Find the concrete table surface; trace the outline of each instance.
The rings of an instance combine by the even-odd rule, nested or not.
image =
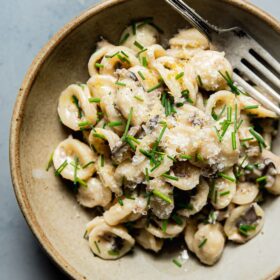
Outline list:
[[[8,152],[9,130],[10,121],[13,107],[17,93],[25,73],[32,60],[41,48],[52,36],[55,32],[76,15],[87,8],[99,2],[98,0],[11,0],[13,1],[0,0],[1,5],[0,16],[0,36],[1,40],[0,49],[0,82],[1,86],[0,95],[0,119],[2,124],[0,128],[0,207],[0,279],[26,280],[35,279],[45,280],[50,279],[66,279],[66,277],[54,266],[41,248],[29,229],[17,205],[10,178]],[[280,20],[280,2],[276,0],[252,0],[252,2],[265,10]]]

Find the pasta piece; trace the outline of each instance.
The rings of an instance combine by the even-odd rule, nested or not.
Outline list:
[[[206,181],[205,180],[201,180],[201,182],[197,187],[197,193],[193,196],[191,198],[189,203],[190,207],[189,209],[185,209],[181,210],[178,211],[179,214],[185,217],[189,217],[197,213],[207,204],[207,200],[209,192],[209,187]]]
[[[104,187],[106,187],[110,188],[110,190],[118,196],[122,195],[121,185],[116,181],[114,177],[115,169],[110,159],[106,158],[102,157],[104,156],[99,156],[99,157],[96,164],[96,170],[102,183]]]
[[[113,149],[117,144],[120,139],[118,135],[112,131],[105,129],[95,127],[91,132],[88,139],[89,143],[91,144],[98,153],[104,155],[108,157]]]
[[[137,22],[132,25],[127,27],[123,32],[121,36],[121,40],[123,40],[127,38],[122,44],[123,45],[135,51],[135,52],[139,52],[145,48],[157,43],[159,40],[159,34],[156,28],[153,26],[144,22]]]
[[[144,214],[146,214],[147,200],[142,197],[138,197],[134,199],[125,198],[118,201],[120,202],[114,205],[103,214],[106,223],[113,226],[122,223],[132,221],[134,221],[138,219]]]
[[[131,250],[135,243],[134,239],[128,234],[126,229],[121,226],[117,226],[113,227],[106,224],[107,223],[103,223],[93,228],[89,234],[89,245],[94,254],[104,259],[117,259],[121,257]]]
[[[214,181],[211,193],[211,202],[215,209],[221,209],[225,208],[229,205],[236,193],[236,186],[235,177],[231,169],[221,174],[225,177],[222,177],[214,180]]]
[[[202,50],[205,50],[210,48],[208,39],[197,30],[198,29],[192,28],[186,28],[184,29],[179,30],[178,34],[177,34],[169,40],[170,50],[168,50],[168,55],[174,56],[181,59],[190,59],[193,55]]]
[[[186,225],[186,220],[182,217],[176,217],[178,218],[177,222],[171,219],[167,221],[166,225],[166,229],[162,230],[163,221],[153,217],[152,222],[150,222],[147,227],[146,225],[146,230],[153,235],[158,238],[166,239],[167,238],[173,238],[179,235],[184,229]]]
[[[85,207],[92,208],[98,206],[106,207],[110,202],[112,197],[112,194],[110,189],[103,186],[99,179],[97,178],[90,178],[87,182],[87,188],[81,187],[78,190],[77,199],[80,204]]]
[[[184,162],[176,162],[171,169],[170,173],[168,174],[172,176],[173,177],[169,178],[164,176],[164,180],[175,187],[176,187],[182,190],[190,190],[197,186],[199,184],[199,180],[201,173],[200,169],[188,163]],[[176,177],[175,178],[171,178]]]
[[[80,130],[83,123],[86,126],[95,124],[97,120],[97,111],[96,104],[89,102],[90,95],[90,91],[86,85],[70,85],[67,89],[62,92],[59,99],[58,109],[58,113],[61,120],[64,125],[76,131]]]
[[[214,91],[226,89],[227,85],[226,81],[221,74],[226,75],[232,76],[232,68],[228,60],[224,57],[224,53],[209,50],[199,52],[193,56],[190,60],[190,62],[193,66],[195,70],[199,84],[199,86],[207,91]]]
[[[104,218],[103,216],[96,216],[96,217],[91,220],[91,221],[87,223],[86,228],[85,236],[87,239],[89,234],[92,230],[93,229],[99,225],[103,225],[101,224],[105,223]]]
[[[263,226],[264,220],[264,213],[260,206],[256,203],[240,206],[234,209],[231,213],[229,217],[226,221],[224,226],[224,230],[229,240],[231,240],[237,243],[244,243],[251,239],[258,234],[261,230]]]
[[[135,239],[137,243],[147,250],[151,250],[155,252],[159,252],[161,249],[163,245],[163,240],[156,237],[144,229],[140,229],[135,235]]]
[[[232,200],[233,203],[240,205],[248,204],[253,202],[257,196],[259,192],[259,188],[258,187],[255,183],[247,182],[238,182],[236,192]]]
[[[91,150],[89,146],[78,140],[73,139],[69,138],[60,143],[55,150],[53,156],[53,162],[54,166],[58,173],[64,178],[73,181],[77,179],[86,180],[91,177],[94,173],[96,169],[94,164],[88,164],[91,163],[95,163],[97,159],[97,155]],[[81,167],[86,166],[85,169]]]
[[[199,224],[198,229],[194,235],[193,239],[193,243],[192,247],[194,252],[201,262],[207,265],[214,265],[220,258],[223,252],[225,243],[225,238],[221,224],[218,223],[214,224]]]

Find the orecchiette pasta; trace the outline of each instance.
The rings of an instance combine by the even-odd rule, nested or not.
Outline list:
[[[276,115],[253,99],[237,84],[233,81],[232,68],[224,53],[212,50],[209,41],[195,29],[182,29],[170,40],[167,49],[160,44],[159,29],[149,18],[128,26],[123,32],[118,47],[102,38],[88,63],[89,79],[85,84],[72,84],[63,91],[59,99],[58,112],[61,122],[75,132],[72,137],[62,141],[55,150],[51,159],[58,175],[73,182],[79,204],[88,208],[95,208],[98,215],[87,224],[85,236],[93,253],[104,259],[118,259],[130,251],[136,242],[145,249],[157,252],[164,250],[166,241],[184,235],[186,244],[203,264],[214,265],[221,256],[227,239],[239,243],[245,243],[261,231],[264,221],[264,212],[258,204],[265,200],[267,192],[280,196],[280,158],[270,151],[273,138],[276,134]]]

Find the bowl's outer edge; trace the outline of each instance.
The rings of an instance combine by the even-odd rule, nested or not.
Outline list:
[[[10,139],[9,152],[11,176],[15,194],[22,213],[33,233],[52,260],[64,272],[73,279],[84,279],[86,278],[82,275],[70,265],[66,261],[53,246],[45,235],[42,229],[37,221],[28,201],[26,194],[24,190],[22,177],[20,171],[19,145],[20,141],[20,128],[22,123],[25,103],[33,83],[42,66],[52,52],[66,36],[89,18],[109,7],[125,2],[134,0],[103,0],[102,2],[88,9],[61,28],[40,51],[34,59],[30,66],[19,90],[14,107],[10,128]],[[219,0],[247,11],[257,17],[264,21],[276,31],[280,34],[280,23],[270,15],[252,4],[241,0]],[[267,276],[265,280],[276,279],[280,274],[280,267],[276,271]]]

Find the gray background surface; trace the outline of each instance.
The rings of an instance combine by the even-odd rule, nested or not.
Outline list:
[[[49,260],[28,228],[16,202],[11,183],[9,167],[8,151],[9,129],[13,106],[17,93],[25,73],[32,60],[41,48],[52,36],[55,32],[76,15],[87,8],[99,2],[99,0],[11,0],[0,0],[1,7],[0,14],[0,83],[1,87],[0,92],[0,168],[0,264],[0,279],[26,280],[35,279],[45,280],[46,279],[67,279]],[[252,0],[252,2],[265,10],[280,20],[280,4],[279,0]]]

